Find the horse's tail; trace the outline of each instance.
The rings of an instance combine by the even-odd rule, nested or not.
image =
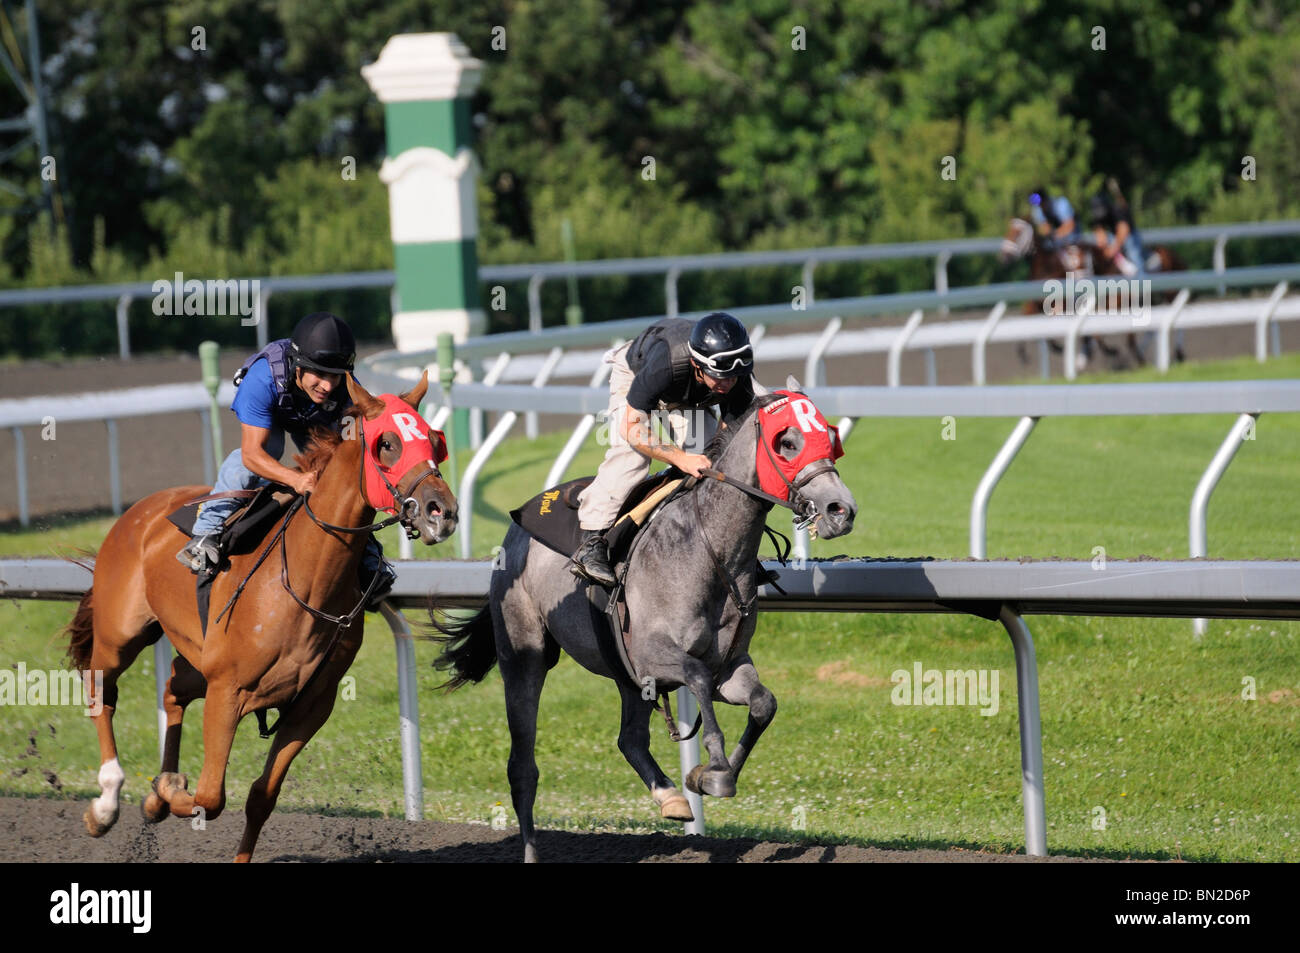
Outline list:
[[[89,670],[92,656],[94,635],[93,622],[92,589],[88,589],[79,604],[74,617],[65,630],[69,638],[67,656],[74,669],[80,671]]]
[[[485,604],[478,612],[469,618],[457,619],[448,617],[444,611],[439,619],[440,608],[436,604],[429,610],[430,626],[438,633],[427,636],[442,646],[442,650],[433,664],[435,669],[449,673],[451,677],[437,688],[453,691],[467,684],[480,682],[497,663],[493,623],[489,604]]]

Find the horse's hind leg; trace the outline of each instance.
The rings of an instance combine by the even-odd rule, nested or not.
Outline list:
[[[512,802],[519,822],[525,863],[534,863],[539,860],[533,814],[539,775],[535,757],[535,746],[538,709],[547,669],[544,651],[530,647],[512,649],[508,656],[500,653],[500,669],[503,676],[511,744],[507,770]]]
[[[177,656],[173,662],[172,671],[164,696],[164,708],[167,721],[162,762],[156,785],[165,788],[185,788],[188,782],[183,775],[178,775],[181,734],[184,711],[188,703],[206,694],[206,680],[183,656]],[[161,822],[170,812],[168,803],[152,789],[141,804],[144,819],[151,823]]]
[[[744,658],[718,685],[718,694],[721,699],[731,704],[748,706],[749,712],[747,724],[740,741],[732,752],[729,761],[732,770],[737,779],[753,748],[776,714],[777,704],[775,697],[760,681],[751,660]]]
[[[185,777],[174,773],[161,775],[155,782],[155,792],[169,804],[170,811],[175,817],[188,818],[198,815],[205,821],[217,818],[225,807],[225,773],[236,729],[241,713],[240,695],[233,686],[212,684],[207,692],[203,720],[204,760],[195,793],[191,795],[184,787]]]
[[[695,818],[687,800],[664,773],[650,752],[649,718],[653,707],[635,688],[618,681],[622,704],[621,724],[618,745],[621,752],[649,789],[664,819],[690,821]]]
[[[95,837],[102,836],[112,828],[119,816],[119,795],[125,779],[125,774],[118,760],[113,721],[117,700],[117,683],[121,673],[127,669],[141,650],[159,637],[161,631],[156,624],[145,622],[124,638],[111,631],[101,620],[108,617],[108,606],[97,606],[93,647],[85,673],[91,674],[86,681],[100,747],[101,764],[96,778],[102,792],[91,803],[83,818],[88,832]]]

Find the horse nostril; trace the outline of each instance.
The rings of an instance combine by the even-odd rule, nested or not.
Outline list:
[[[839,502],[832,502],[827,508],[828,514],[837,519],[844,519],[845,517],[846,509]]]

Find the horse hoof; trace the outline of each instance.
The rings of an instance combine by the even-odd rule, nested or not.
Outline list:
[[[687,790],[697,794],[705,794],[716,797],[733,797],[736,793],[736,785],[734,776],[730,771],[718,770],[709,770],[703,765],[697,765],[688,773],[685,783]]]
[[[183,773],[164,772],[154,779],[153,789],[162,800],[169,802],[176,794],[186,791],[188,787],[188,777]]]
[[[151,791],[141,803],[141,812],[146,823],[159,823],[169,815],[169,804],[155,791]]]
[[[660,813],[662,818],[675,821],[688,822],[694,821],[694,816],[688,801],[685,796],[674,790],[660,804]]]
[[[86,810],[83,816],[83,820],[90,836],[97,838],[102,836],[108,832],[113,826],[117,818],[116,811],[109,820],[105,823],[96,818],[92,806]]]

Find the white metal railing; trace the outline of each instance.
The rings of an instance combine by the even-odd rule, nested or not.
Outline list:
[[[760,267],[801,266],[801,280],[808,303],[814,301],[814,271],[818,264],[934,258],[936,293],[948,292],[947,264],[954,255],[994,255],[1001,249],[1001,238],[976,238],[754,252],[739,252],[647,258],[480,266],[478,278],[483,285],[516,280],[528,280],[529,330],[535,334],[543,329],[541,290],[547,280],[570,277],[583,278],[664,274],[666,314],[680,314],[677,282],[682,273]],[[120,357],[130,356],[129,313],[133,301],[151,299],[157,295],[152,281],[119,284],[0,290],[0,308],[34,305],[97,301],[114,301]],[[374,288],[390,288],[393,313],[399,312],[394,271],[383,270],[329,275],[269,276],[239,280],[259,282],[258,311],[245,322],[254,328],[259,349],[267,343],[267,314],[272,293]],[[1283,220],[1271,222],[1227,223],[1145,229],[1142,234],[1145,242],[1171,244],[1213,240],[1212,267],[1216,274],[1226,273],[1226,248],[1229,240],[1300,235],[1300,220]],[[1216,286],[1222,296],[1227,281]],[[948,302],[936,306],[946,312]]]
[[[1157,338],[1157,367],[1168,370],[1174,334],[1191,328],[1254,325],[1258,361],[1280,352],[1279,322],[1300,319],[1300,296],[1284,297],[1289,281],[1300,280],[1300,265],[1233,270],[1227,277],[1233,286],[1274,285],[1270,298],[1188,303],[1189,287],[1182,288],[1173,304],[1151,307],[1149,316],[1083,315],[1070,322],[1056,317],[1004,317],[1008,302],[1043,294],[1040,282],[957,290],[943,297],[927,292],[825,302],[817,306],[834,312],[820,333],[764,334],[769,326],[788,322],[793,313],[784,307],[752,327],[758,361],[804,359],[806,387],[822,381],[821,365],[826,358],[871,353],[889,353],[889,384],[900,384],[900,362],[904,351],[969,346],[976,383],[986,380],[986,353],[989,342],[1037,342],[1045,354],[1048,340],[1061,340],[1065,346],[1064,375],[1072,380],[1077,370],[1071,356],[1082,334],[1113,334],[1137,331]],[[179,411],[200,413],[201,434],[208,433],[210,405],[202,385],[193,383],[73,395],[0,400],[0,429],[9,428],[15,441],[18,513],[23,526],[30,522],[26,444],[22,429],[53,421],[99,420],[105,422],[110,455],[109,480],[113,512],[122,511],[116,422],[118,418]],[[629,337],[653,318],[573,329],[559,329],[536,335],[494,335],[457,348],[457,356],[491,346],[495,362],[483,383],[529,380],[540,390],[551,378],[601,374],[601,357],[613,334],[624,331]],[[993,303],[992,312],[985,318],[924,324],[917,310],[904,326],[843,330],[843,318],[902,310],[904,306],[934,306],[938,300]],[[365,385],[397,393],[410,387],[436,351],[405,354],[385,352],[362,361],[358,373]],[[1206,288],[1219,278],[1212,272],[1165,276],[1166,282]],[[216,466],[209,439],[200,439],[205,481],[215,480]],[[439,384],[432,383],[429,404],[443,405],[442,424],[448,412]],[[235,389],[228,381],[221,386],[217,403],[228,408]],[[560,343],[600,343],[599,350],[565,351]],[[605,409],[605,400],[580,412],[593,415]],[[534,421],[538,406],[517,408]],[[487,405],[474,406],[474,423],[478,424]],[[473,446],[479,449],[481,426],[475,426]],[[737,309],[737,316],[774,309]],[[573,439],[573,453],[586,436]],[[934,383],[933,360],[926,379]]]

